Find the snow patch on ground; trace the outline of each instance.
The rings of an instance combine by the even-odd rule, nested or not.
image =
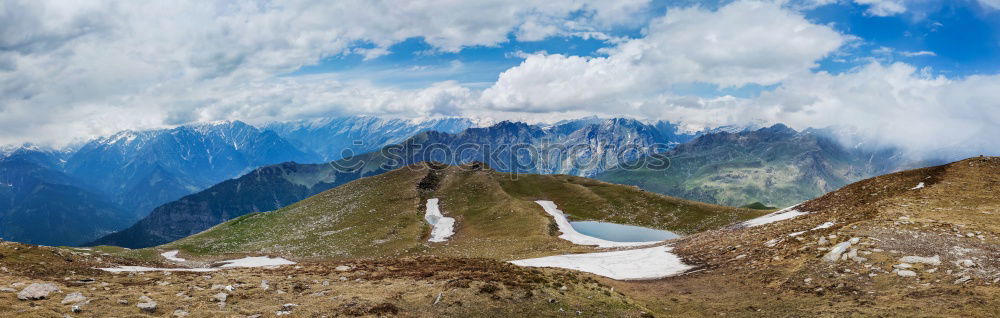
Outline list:
[[[559,210],[554,202],[545,200],[534,201],[541,206],[545,211],[554,218],[559,229],[562,234],[558,237],[579,245],[595,245],[601,248],[624,247],[630,247],[650,245],[662,242],[663,241],[637,242],[615,242],[585,235],[576,231],[572,226],[561,210]]]
[[[794,209],[798,205],[780,210],[766,215],[743,222],[741,225],[745,227],[753,227],[767,224],[789,219],[794,218],[798,216],[804,215],[810,213],[799,211]]]
[[[179,252],[178,250],[171,250],[173,251],[168,251],[160,254],[161,256],[170,261],[177,262],[184,262],[187,260],[182,258],[176,257]]]
[[[296,264],[295,263],[286,259],[278,257],[276,258],[272,258],[265,256],[261,256],[257,257],[247,257],[240,259],[231,260],[220,262],[221,263],[226,263],[220,267],[226,268],[249,267],[265,267]]]
[[[657,246],[646,248],[620,251],[561,255],[512,261],[511,263],[519,266],[530,267],[555,267],[576,270],[595,274],[617,280],[639,280],[656,279],[676,275],[684,272],[694,267],[685,264],[678,256],[670,252],[672,248],[668,246]]]
[[[427,200],[426,206],[425,219],[432,227],[431,238],[427,241],[434,242],[443,242],[448,240],[454,233],[454,227],[455,219],[450,217],[443,216],[438,205],[440,199],[432,198]]]
[[[97,268],[101,270],[114,273],[129,272],[151,272],[155,271],[160,272],[211,272],[226,268],[272,267],[295,264],[296,263],[280,257],[274,258],[263,256],[257,257],[247,257],[243,258],[218,262],[218,263],[225,264],[220,267],[173,268],[160,268],[140,266],[122,266],[111,268]],[[170,260],[167,256],[167,252],[160,255]],[[176,252],[169,256],[176,258]]]
[[[795,232],[788,235],[792,237],[798,236],[805,233],[809,231],[813,231],[821,229],[823,229],[831,227],[836,224],[833,222],[826,222],[824,223],[819,225],[809,230],[805,231]]]
[[[208,272],[217,271],[219,268],[159,268],[139,266],[121,266],[113,268],[97,268],[104,271],[115,273],[128,272],[150,272],[154,271],[171,272]]]
[[[914,190],[921,189],[925,187],[925,183],[924,182],[920,182],[919,184],[909,190]]]

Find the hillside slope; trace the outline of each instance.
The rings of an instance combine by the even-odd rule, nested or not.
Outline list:
[[[940,166],[905,171],[863,180],[769,217],[777,221],[776,215],[798,211],[789,219],[750,227],[763,219],[696,234],[678,240],[674,251],[687,261],[700,267],[701,271],[644,285],[621,284],[616,287],[628,294],[639,296],[652,307],[663,308],[666,316],[695,312],[720,312],[735,313],[751,311],[767,316],[871,316],[875,315],[906,316],[968,316],[983,317],[1000,315],[1000,209],[1000,157],[979,157]],[[655,294],[642,293],[655,290]]]
[[[670,198],[629,187],[614,185],[579,177],[560,175],[513,175],[494,171],[478,163],[460,167],[431,164],[418,164],[352,182],[327,191],[277,211],[246,215],[162,247],[196,255],[259,252],[296,257],[359,257],[405,255],[426,255],[511,259],[550,254],[555,250],[590,250],[557,238],[550,219],[534,201],[540,199],[552,200],[574,218],[640,225],[687,234],[718,227],[762,214],[758,211],[724,207]],[[429,198],[438,198],[443,215],[456,219],[455,233],[445,244],[427,244],[430,228],[424,220],[425,204]]]
[[[317,164],[298,164],[289,162],[260,168],[239,178],[228,180],[202,191],[163,205],[155,209],[146,217],[124,230],[110,234],[97,240],[89,245],[113,245],[132,248],[153,246],[173,241],[198,232],[225,221],[248,213],[275,210],[364,175],[361,171],[348,171],[344,172],[329,165]]]

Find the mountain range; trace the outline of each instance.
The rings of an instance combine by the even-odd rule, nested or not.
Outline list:
[[[223,182],[200,192],[163,205],[155,209],[144,219],[127,229],[92,242],[98,245],[115,245],[133,248],[163,244],[201,231],[232,218],[249,213],[274,210],[296,202],[336,186],[362,177],[375,175],[416,163],[431,161],[452,164],[480,161],[501,172],[589,175],[617,165],[619,150],[627,147],[638,150],[623,152],[622,159],[634,160],[654,150],[655,146],[669,147],[677,144],[676,134],[667,139],[654,127],[630,119],[608,119],[595,122],[566,122],[546,127],[516,122],[502,122],[489,127],[470,128],[455,134],[432,131],[425,131],[394,145],[386,146],[379,150],[321,164],[284,163],[260,168],[239,178]],[[551,156],[537,149],[558,149]],[[568,159],[566,149],[577,149]],[[525,146],[528,151],[518,152],[518,146]],[[574,158],[581,160],[582,164],[574,164]]]
[[[759,202],[764,206],[786,206],[836,189],[854,180],[907,167],[908,161],[891,149],[870,150],[844,147],[830,131],[811,129],[799,132],[782,125],[754,130],[729,126],[700,132],[684,132],[670,122],[646,123],[630,119],[585,118],[543,125],[504,121],[488,127],[474,127],[468,119],[448,118],[420,122],[369,117],[349,117],[265,124],[262,129],[237,121],[190,125],[168,129],[128,131],[90,141],[69,151],[47,150],[37,147],[8,148],[3,158],[22,158],[50,173],[61,173],[76,182],[64,183],[86,191],[94,205],[116,209],[115,220],[100,226],[87,224],[80,231],[94,243],[138,247],[162,244],[199,232],[217,224],[249,213],[275,210],[362,177],[376,175],[419,162],[433,161],[452,165],[480,161],[499,172],[587,176],[687,199],[733,206]],[[670,162],[666,169],[632,168],[650,162]],[[12,228],[38,221],[30,219],[7,223]],[[6,239],[28,241],[19,234],[3,234]],[[54,241],[49,244],[80,244],[80,240]],[[58,208],[48,211],[55,215],[75,213]],[[120,230],[131,223],[127,229],[102,237],[97,234]],[[320,163],[325,158],[339,158]]]
[[[615,168],[597,175],[597,179],[615,183],[634,185],[653,192],[699,201],[732,206],[741,206],[757,202],[772,206],[789,206],[826,193],[858,180],[895,171],[916,165],[893,148],[870,149],[844,147],[827,130],[809,129],[800,132],[778,123],[772,127],[740,132],[721,132],[703,135],[670,151],[642,158],[640,162],[629,163],[632,168]]]
[[[0,237],[38,244],[49,245],[75,245],[85,243],[94,238],[113,232],[135,221],[137,217],[106,200],[102,195],[91,191],[85,183],[43,164],[51,163],[50,158],[42,154],[21,150],[16,154],[0,159]],[[34,162],[39,160],[43,163]]]
[[[427,131],[435,131],[447,133],[456,133],[474,126],[470,120],[462,118],[445,118],[422,121],[382,118],[370,116],[349,116],[345,117],[325,118],[271,123],[264,125],[264,129],[273,131],[301,149],[306,149],[320,156],[322,163],[347,157],[374,151],[385,146],[398,143],[416,134]]]
[[[259,167],[285,162],[313,163],[324,161],[324,154],[329,154],[330,146],[314,142],[326,140],[330,145],[353,145],[355,140],[361,140],[355,150],[364,151],[370,147],[376,149],[417,132],[429,129],[460,129],[469,125],[466,120],[448,119],[420,122],[380,119],[372,117],[346,117],[304,124],[300,122],[276,123],[260,128],[238,121],[228,121],[180,126],[175,128],[134,131],[124,131],[61,150],[50,149],[29,144],[0,147],[0,156],[6,167],[4,203],[0,203],[0,219],[6,220],[0,234],[3,238],[30,243],[75,245],[89,241],[133,223],[161,205],[250,172]],[[68,228],[78,227],[66,234],[34,230],[40,228]],[[52,199],[57,196],[80,204],[72,205],[57,205]],[[88,218],[87,208],[100,220],[74,221]],[[37,188],[39,184],[47,184],[48,188]],[[38,213],[44,206],[45,216]]]

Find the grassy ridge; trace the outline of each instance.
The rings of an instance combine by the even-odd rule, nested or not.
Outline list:
[[[508,259],[548,255],[556,251],[587,251],[588,247],[574,246],[556,237],[551,228],[551,220],[534,201],[540,199],[552,200],[574,218],[599,220],[664,229],[687,234],[718,227],[760,215],[761,211],[725,207],[671,198],[630,187],[610,184],[584,178],[560,175],[513,175],[494,171],[487,168],[475,169],[453,166],[418,164],[379,175],[358,180],[322,193],[277,211],[245,215],[164,247],[182,249],[186,254],[201,255],[267,253],[308,258],[368,257],[414,255],[427,255]],[[456,234],[446,243],[436,244],[426,243],[431,228],[423,221],[424,205],[427,198],[439,198],[443,213],[456,219]]]

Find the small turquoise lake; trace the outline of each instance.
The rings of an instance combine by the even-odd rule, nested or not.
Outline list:
[[[681,236],[673,232],[636,226],[611,223],[596,221],[574,221],[569,223],[578,232],[585,235],[615,242],[640,242],[659,241],[678,238]]]

